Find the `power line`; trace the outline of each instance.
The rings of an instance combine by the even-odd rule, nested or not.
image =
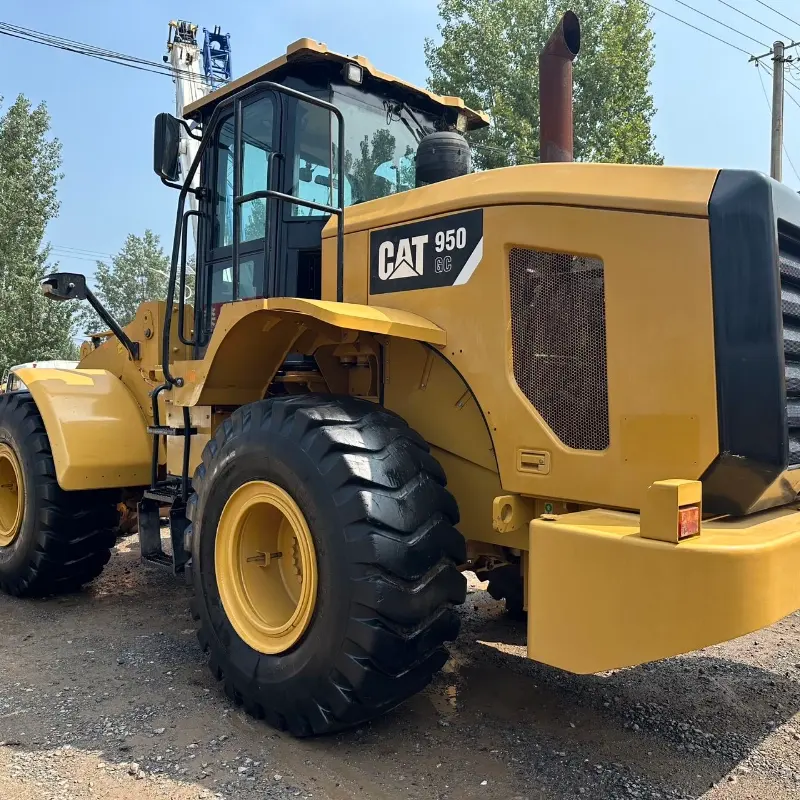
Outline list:
[[[763,94],[769,111],[771,116],[772,108],[766,89],[764,85],[763,78],[760,71],[762,67],[761,63],[756,62],[756,68],[758,72],[759,79]],[[789,154],[785,144],[782,144],[783,153],[789,162],[792,169],[796,177],[800,180],[800,176]],[[800,106],[794,98],[790,95],[788,95],[794,102]]]
[[[470,142],[470,147],[473,148],[502,154],[506,156],[515,158],[516,163],[522,163],[529,164],[538,163],[537,161],[530,159],[519,159],[512,151],[497,146],[476,142]]]
[[[80,252],[80,253],[92,255],[101,255],[106,256],[111,255],[104,251],[99,251],[92,249],[69,246],[57,244],[52,244],[52,246],[63,250]]]
[[[128,61],[94,53],[75,47],[71,47],[30,37],[19,35],[0,28],[0,34],[21,40],[39,44],[112,63],[146,72],[172,77],[172,72],[159,68],[162,66],[153,61],[152,67],[144,66],[133,61]],[[190,81],[200,83],[206,83],[195,75],[176,69],[176,73]]]
[[[794,88],[800,91],[800,85],[796,84],[784,76],[784,81]],[[772,72],[771,68],[765,65],[762,65],[769,75],[771,76]],[[758,64],[761,62],[755,62]],[[791,95],[790,96],[791,99]]]
[[[51,248],[50,254],[57,259],[63,259],[78,260],[93,263],[104,260],[91,257],[78,255],[61,253]]]
[[[86,254],[74,253],[62,251],[57,248],[51,247],[49,252],[53,255],[60,258],[82,260],[94,262],[103,262],[112,260],[109,256],[94,256]]]
[[[6,29],[12,32],[26,36],[44,38],[50,41],[72,46],[78,45],[85,49],[95,53],[145,64],[156,65],[163,69],[163,64],[138,57],[128,56],[122,53],[93,45],[83,44],[67,38],[45,33],[32,29],[8,23],[0,23]]]
[[[732,5],[725,0],[717,0],[722,4],[757,24],[777,34],[783,38],[787,38],[779,31],[764,23]]]
[[[771,47],[767,52],[757,56],[750,55],[749,62],[759,62],[760,60],[774,55],[774,51]],[[788,50],[800,46],[800,41],[793,40],[789,43],[784,45],[784,53]],[[788,66],[793,62],[793,57],[783,59]]]
[[[727,29],[764,47],[768,47],[766,44],[748,35],[704,12],[681,0],[675,0],[675,2],[716,23]]]
[[[19,35],[0,28],[0,35],[4,35],[24,41],[32,42],[48,46],[86,56],[132,68],[163,75],[167,73],[150,69],[130,63],[127,63],[87,52],[81,50],[50,43]]]
[[[760,4],[774,13],[782,17],[793,24],[800,26],[800,23],[784,14],[761,0],[755,0]]]
[[[104,252],[66,246],[55,244],[51,244],[52,248],[66,252],[73,252],[79,255],[102,257],[103,258],[110,258],[114,255]]]
[[[193,73],[185,70],[175,69],[168,65],[134,56],[124,54],[34,30],[0,22],[0,34],[5,36],[62,50],[150,73],[173,77],[177,75],[190,81],[207,85],[206,80]]]
[[[108,60],[141,65],[151,68],[147,71],[157,71],[164,74],[171,74],[171,67],[165,64],[103,48],[16,25],[0,22],[0,31],[19,38],[50,46],[58,47],[81,54]],[[198,77],[193,73],[180,69],[176,71],[188,77]]]
[[[646,0],[641,0],[648,8],[683,24],[690,28],[746,55],[751,56],[751,53],[741,47],[730,42],[691,23],[666,11],[655,6]]]
[[[785,90],[785,95],[800,109],[800,102],[787,90]],[[772,75],[772,71],[768,66],[759,64],[771,77]],[[784,81],[787,82],[792,86],[800,91],[800,87],[793,83],[789,81],[788,82],[784,76]]]

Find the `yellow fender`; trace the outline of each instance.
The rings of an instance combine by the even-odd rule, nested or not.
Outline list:
[[[425,342],[442,348],[446,343],[446,332],[434,323],[414,313],[392,308],[300,298],[271,298],[240,301],[224,305],[202,361],[177,362],[172,368],[173,374],[184,381],[184,385],[172,391],[172,401],[179,406],[210,405],[219,404],[240,405],[258,400],[263,394],[264,388],[298,340],[307,331],[325,331],[340,337],[347,332],[368,333]]]
[[[426,342],[438,346],[444,346],[446,342],[446,332],[436,324],[421,316],[411,312],[387,307],[299,298],[273,298],[265,302],[269,310],[308,316],[337,328],[367,332]]]
[[[147,423],[132,394],[116,376],[105,370],[80,369],[74,370],[38,368],[24,368],[15,372],[28,388],[43,420],[52,451],[58,484],[64,491],[149,485],[152,441],[146,431]]]
[[[263,397],[264,382],[273,374],[302,333],[322,326],[323,330],[365,332],[427,342],[440,347],[446,343],[446,332],[425,318],[402,310],[364,305],[292,298],[272,298],[237,302],[224,306],[203,361],[178,362],[172,366],[175,375],[185,379],[185,386],[172,389],[171,400],[176,405],[244,404]],[[51,445],[58,483],[65,490],[149,486],[152,440],[146,431],[147,422],[132,392],[111,372],[100,369],[71,370],[28,368],[16,372],[30,391],[42,416]]]

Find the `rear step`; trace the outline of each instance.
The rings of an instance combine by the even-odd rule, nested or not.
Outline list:
[[[144,492],[143,498],[154,501],[162,505],[169,505],[170,507],[177,502],[181,495],[181,488],[179,484],[168,484],[163,486],[159,486],[155,489],[149,489]]]
[[[153,425],[148,426],[147,431],[153,438],[153,445],[151,469],[151,487],[145,491],[138,507],[140,547],[142,559],[161,566],[171,567],[175,574],[184,572],[190,557],[184,546],[184,535],[189,523],[185,513],[187,500],[190,492],[189,469],[190,441],[197,433],[197,428],[191,426],[189,407],[183,407],[183,428],[159,424],[158,394],[171,387],[167,382],[158,387],[151,393],[153,418]],[[180,437],[184,438],[184,451],[181,478],[158,481],[159,451],[160,437]],[[172,555],[165,554],[161,542],[160,509],[164,506],[169,506],[169,521]]]
[[[183,573],[190,556],[184,547],[184,534],[189,523],[186,517],[180,482],[165,482],[145,491],[142,499],[138,505],[139,535],[142,560],[172,569],[175,574]],[[161,531],[160,508],[169,505],[169,521],[172,555],[165,553],[161,541]]]
[[[160,426],[147,426],[147,433],[156,436],[187,436],[187,429],[182,427]],[[188,430],[188,435],[192,436],[197,434],[197,429],[190,427]]]

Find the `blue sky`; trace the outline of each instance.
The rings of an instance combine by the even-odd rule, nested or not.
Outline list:
[[[63,143],[64,179],[60,185],[61,215],[49,226],[48,237],[54,245],[103,253],[116,253],[129,232],[140,234],[149,226],[170,244],[177,193],[162,186],[151,170],[153,116],[174,106],[174,88],[169,79],[0,36],[0,93],[8,104],[20,91],[36,102],[47,101],[54,131]],[[217,24],[231,34],[234,75],[240,75],[280,54],[290,42],[304,36],[321,40],[340,52],[366,54],[380,69],[423,85],[427,74],[423,53],[424,37],[436,35],[436,0],[311,0],[222,3],[140,0],[134,4],[117,0],[6,0],[0,7],[0,20],[158,61],[163,54],[169,19],[185,18],[209,28]],[[756,68],[747,63],[747,56],[656,13],[653,23],[656,36],[656,65],[651,77],[657,112],[654,125],[659,150],[671,165],[753,168],[768,172],[770,118]],[[718,0],[686,0],[693,6],[768,45],[778,36],[734,12]],[[652,0],[659,7],[708,30],[750,52],[764,52],[760,46],[693,13],[676,0]],[[800,38],[800,27],[775,15],[755,0],[728,0],[733,5],[791,38]],[[800,107],[786,98],[786,149],[800,172]],[[800,8],[795,0],[766,0],[767,4],[800,21]],[[89,260],[60,258],[62,268],[91,273],[95,265]],[[800,180],[785,159],[784,181],[800,190]],[[795,69],[792,80],[800,86],[800,69]],[[799,104],[800,90],[790,89]]]

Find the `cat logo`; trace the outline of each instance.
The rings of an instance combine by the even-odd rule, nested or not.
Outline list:
[[[429,240],[429,236],[425,234],[399,240],[396,250],[393,241],[385,241],[380,244],[378,252],[378,275],[381,281],[403,278],[421,277],[424,273],[424,249]]]
[[[448,287],[465,284],[480,265],[483,253],[483,209],[475,209],[402,224],[369,232],[369,287],[371,295],[376,295]]]

